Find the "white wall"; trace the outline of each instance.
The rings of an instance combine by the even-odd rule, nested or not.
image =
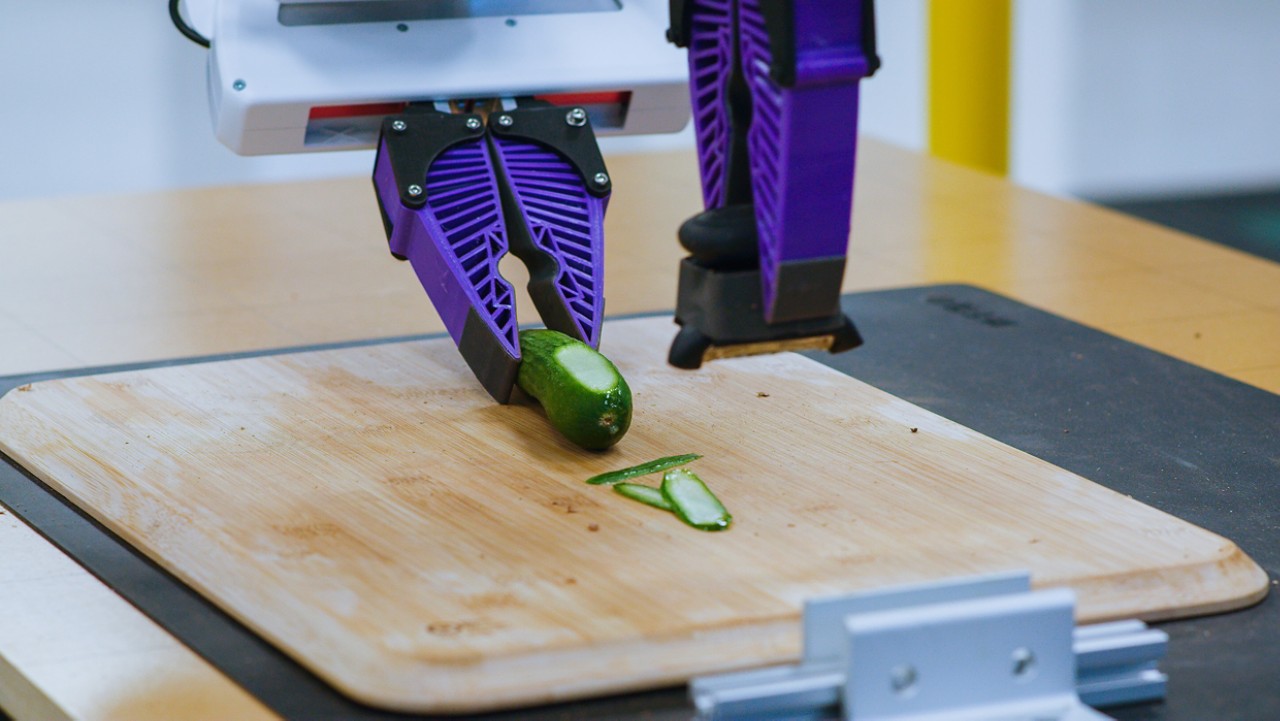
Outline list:
[[[185,39],[171,26],[163,0],[58,0],[51,2],[0,0],[0,199],[86,193],[143,191],[171,187],[279,180],[337,174],[367,173],[372,164],[372,152],[299,156],[284,158],[242,158],[228,151],[213,138],[205,95],[204,50]]]
[[[1280,0],[1014,0],[1011,94],[1011,177],[1019,183],[1056,194],[1084,197],[1134,197],[1173,193],[1218,192],[1280,185]],[[883,70],[864,85],[862,131],[913,149],[927,148],[927,0],[879,0],[877,7]]]
[[[927,27],[926,0],[879,0],[876,5],[877,44],[883,65],[873,77],[863,82],[860,91],[860,132],[912,149],[925,149],[927,139]]]
[[[1164,193],[1222,192],[1280,185],[1280,0],[1014,0],[1011,94],[1010,176],[1019,183],[1056,194],[1095,198],[1152,196]],[[865,133],[914,149],[927,148],[927,0],[880,0],[876,6],[883,70],[863,85],[862,128]]]
[[[1015,0],[1015,24],[1011,175],[1018,181],[1051,192],[1089,196],[1120,195],[1280,184],[1280,0]],[[177,187],[369,173],[371,151],[243,159],[213,140],[205,96],[204,51],[172,30],[162,0],[58,1],[0,0],[0,198],[140,191]],[[863,86],[862,131],[910,148],[926,147],[926,0],[879,0],[877,8],[883,69]],[[692,145],[687,133],[650,140],[616,139],[612,150]]]
[[[1162,192],[1218,191],[1280,185],[1280,2],[1273,0],[1017,0],[1015,19],[1012,175],[1021,182],[1047,190],[1089,197],[1150,195]]]

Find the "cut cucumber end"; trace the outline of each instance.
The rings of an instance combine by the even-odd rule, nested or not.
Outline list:
[[[583,344],[562,345],[554,354],[555,360],[573,379],[586,389],[601,393],[608,392],[617,386],[621,378],[620,374],[612,363],[598,352]]]
[[[550,330],[529,330],[520,332],[522,360],[517,377],[519,387],[541,403],[552,425],[568,440],[588,450],[603,450],[617,443],[629,429],[632,413],[631,389],[616,368],[609,360],[586,344],[565,334]]]

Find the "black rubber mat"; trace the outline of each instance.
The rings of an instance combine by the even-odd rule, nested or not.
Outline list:
[[[1280,189],[1267,192],[1240,193],[1157,198],[1137,200],[1099,200],[1100,203],[1117,210],[1208,239],[1280,263]]]
[[[813,354],[813,358],[981,432],[1234,540],[1273,577],[1280,576],[1280,397],[967,285],[935,286],[849,295],[843,304],[866,338],[866,346],[842,355]],[[0,463],[0,500],[155,620],[284,717],[304,719],[409,719],[351,703],[59,498],[11,463]],[[1105,711],[1123,721],[1230,719],[1272,721],[1280,716],[1280,603],[1270,599],[1248,610],[1218,616],[1160,624],[1172,637],[1164,667],[1170,677],[1168,701]],[[682,687],[483,716],[490,719],[607,719],[686,720],[692,715]],[[30,382],[109,369],[0,378],[0,392]]]

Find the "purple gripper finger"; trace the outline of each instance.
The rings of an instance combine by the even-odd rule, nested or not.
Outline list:
[[[765,316],[771,322],[801,319],[781,310],[781,297],[801,293],[824,296],[805,299],[785,298],[790,308],[836,308],[840,276],[849,239],[856,143],[859,80],[870,72],[862,41],[862,0],[809,0],[793,3],[796,58],[795,84],[781,88],[770,75],[771,58],[768,34],[758,0],[740,0],[739,14],[742,66],[752,94],[752,122],[747,136],[759,245]],[[812,282],[813,270],[822,264],[826,273],[823,283]]]
[[[392,252],[409,260],[449,333],[481,382],[499,402],[507,401],[520,355],[513,289],[499,273],[498,265],[508,246],[495,170],[483,136],[449,146],[430,163],[422,188],[427,201],[420,210],[402,205],[385,139],[380,144],[373,178],[391,229],[389,241]]]
[[[513,250],[518,238],[526,238],[534,247],[536,257],[552,259],[553,264],[525,261],[530,271],[530,296],[547,326],[580,339],[593,347],[598,347],[604,306],[603,283],[603,221],[609,195],[597,196],[588,193],[582,177],[568,160],[547,146],[521,138],[493,137],[496,158],[515,204],[508,206],[508,224],[523,223],[522,233],[512,228]]]
[[[691,21],[688,57],[691,96],[704,203],[707,209],[719,208],[727,204],[728,184],[728,167],[732,150],[732,129],[729,105],[729,81],[733,74],[735,45],[733,29],[733,0],[692,0],[694,4]]]

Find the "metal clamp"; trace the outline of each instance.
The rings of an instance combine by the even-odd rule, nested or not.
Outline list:
[[[1167,678],[1156,666],[1167,645],[1167,635],[1135,620],[1074,628],[1074,594],[1066,588],[1032,592],[1027,573],[1010,573],[858,593],[805,602],[803,620],[803,655],[800,664],[696,678],[689,684],[692,698],[702,720],[795,719],[841,718],[850,721],[1080,721],[1110,718],[1088,707],[1163,699]]]

